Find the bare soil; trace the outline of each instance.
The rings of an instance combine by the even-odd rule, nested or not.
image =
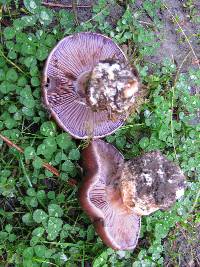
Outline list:
[[[194,54],[195,52],[196,57],[200,59],[200,41],[198,37],[197,37],[200,33],[200,25],[193,22],[194,18],[190,17],[189,10],[183,6],[188,1],[176,0],[169,0],[165,2],[168,9],[164,8],[157,11],[158,18],[160,19],[163,26],[161,31],[156,31],[158,38],[159,43],[160,41],[160,46],[155,55],[146,58],[146,60],[156,64],[161,64],[166,57],[174,59],[175,63],[179,66],[188,53],[191,52],[187,59],[183,64],[182,71],[187,71],[189,67],[196,65]],[[141,6],[143,1],[139,0],[136,0],[134,5],[133,12],[137,11],[137,9]],[[194,8],[198,11],[200,16],[200,2],[198,1],[194,1]],[[151,19],[148,15],[144,15],[143,20],[145,22],[152,23]],[[193,53],[189,44],[184,38],[182,30],[183,30],[187,37],[194,51]],[[172,15],[178,20],[179,26],[173,19]]]
[[[188,228],[189,230],[182,229],[182,225],[177,227],[179,228],[174,230],[174,235],[173,240],[170,241],[170,243],[167,239],[165,242],[165,267],[172,267],[176,266],[185,267],[199,267],[200,265],[200,246],[199,242],[200,238],[200,224],[195,225],[197,226],[191,225],[189,225]]]

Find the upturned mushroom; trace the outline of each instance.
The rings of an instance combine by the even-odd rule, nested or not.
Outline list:
[[[129,64],[122,50],[109,38],[100,34],[95,33],[83,32],[66,37],[59,42],[49,55],[44,69],[42,90],[43,90],[44,101],[51,114],[60,126],[66,131],[76,138],[82,139],[87,138],[99,138],[111,134],[122,125],[129,114],[134,107],[136,99],[140,92],[139,79],[136,69]]]
[[[124,163],[124,159],[120,152],[111,145],[101,140],[95,140],[84,150],[82,155],[83,159],[83,166],[85,171],[85,175],[83,183],[79,191],[79,198],[81,206],[89,216],[97,232],[104,243],[108,246],[116,250],[133,250],[137,243],[140,231],[140,216],[136,215],[133,211],[125,206],[121,197],[119,186],[119,181],[122,174],[122,168]]]
[[[186,186],[185,177],[179,167],[169,160],[158,151],[150,152],[146,153],[141,156],[125,162],[122,155],[112,145],[108,144],[101,140],[94,140],[83,152],[83,164],[85,172],[85,177],[79,193],[80,204],[89,216],[94,225],[97,232],[105,244],[117,250],[132,250],[136,246],[140,231],[140,216],[147,215],[159,209],[166,209],[172,206],[173,203],[183,195]]]

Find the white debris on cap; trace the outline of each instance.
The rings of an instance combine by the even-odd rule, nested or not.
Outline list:
[[[99,62],[94,68],[92,72],[87,92],[88,97],[88,101],[91,106],[94,110],[103,109],[111,110],[112,112],[121,113],[126,112],[134,104],[137,93],[139,89],[139,83],[137,77],[133,73],[133,69],[128,65],[123,62],[118,61],[114,60],[106,60],[108,61]]]

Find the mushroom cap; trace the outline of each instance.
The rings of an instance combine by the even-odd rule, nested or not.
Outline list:
[[[111,117],[108,110],[93,111],[83,96],[79,91],[80,88],[85,79],[96,65],[101,61],[108,59],[116,59],[126,63],[127,60],[124,54],[117,44],[116,44],[109,38],[100,34],[87,32],[82,32],[66,37],[59,42],[51,52],[46,62],[43,75],[43,84],[42,86],[44,101],[51,114],[57,122],[59,126],[76,138],[81,139],[90,138],[99,138],[111,134],[123,124],[126,118],[126,114],[116,114],[114,121]]]
[[[94,140],[83,152],[83,166],[86,173],[82,186],[79,192],[79,198],[81,206],[89,216],[94,225],[97,232],[104,243],[112,248],[116,250],[133,250],[137,243],[140,231],[140,217],[135,214],[132,210],[126,208],[123,204],[118,187],[119,179],[120,178],[124,161],[123,157],[112,145],[108,144],[101,140]]]

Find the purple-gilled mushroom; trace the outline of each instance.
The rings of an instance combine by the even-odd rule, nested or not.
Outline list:
[[[85,172],[85,177],[79,192],[79,198],[81,206],[89,216],[97,232],[104,243],[116,250],[133,250],[136,246],[140,231],[140,216],[147,215],[159,209],[168,209],[178,199],[183,195],[186,184],[185,177],[179,167],[169,160],[158,151],[149,152],[131,160],[125,162],[120,152],[116,150],[113,146],[101,140],[95,140],[84,150],[82,155],[83,159],[83,165]]]
[[[84,150],[82,155],[83,159],[83,165],[86,175],[79,192],[79,198],[81,206],[89,216],[97,232],[104,243],[108,246],[116,250],[133,250],[137,243],[140,231],[140,216],[136,215],[133,211],[124,205],[120,193],[119,186],[119,182],[122,172],[124,161],[123,157],[119,151],[109,144],[101,140],[95,140],[86,148]]]
[[[109,38],[100,34],[95,33],[83,32],[66,37],[59,42],[51,52],[48,58],[44,69],[42,90],[43,90],[44,101],[51,114],[60,126],[66,131],[76,138],[82,139],[103,137],[112,133],[122,125],[134,106],[135,101],[139,93],[139,80],[137,72],[134,67],[130,66],[122,50]]]

